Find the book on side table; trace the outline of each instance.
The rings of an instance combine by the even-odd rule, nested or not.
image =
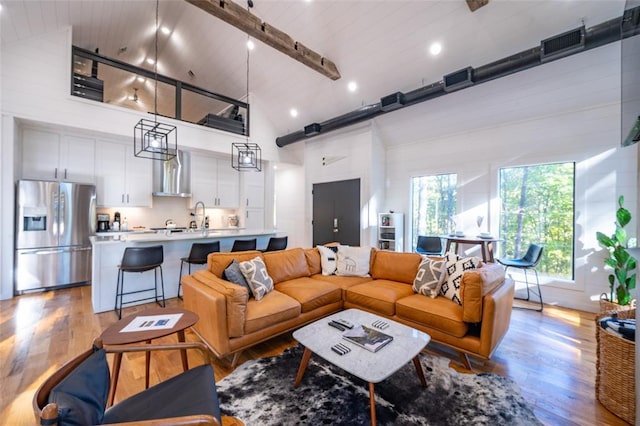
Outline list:
[[[362,325],[356,325],[351,329],[342,334],[344,339],[372,352],[376,352],[393,340],[393,337],[378,330]]]

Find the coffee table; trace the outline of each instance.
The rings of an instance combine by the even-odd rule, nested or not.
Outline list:
[[[199,318],[197,314],[188,310],[180,308],[151,308],[123,318],[110,326],[101,334],[100,338],[105,346],[112,345],[124,345],[133,343],[144,342],[150,343],[154,339],[170,335],[176,333],[180,343],[185,342],[185,335],[184,330],[195,324]],[[122,330],[129,326],[138,318],[143,317],[176,315],[180,315],[179,320],[171,328],[155,329],[143,329],[139,331],[126,332]],[[109,392],[108,401],[107,406],[111,406],[113,402],[116,391],[122,357],[122,353],[114,353],[114,360],[112,385]],[[145,387],[149,388],[150,352],[145,352]],[[184,372],[188,370],[188,362],[186,349],[180,349]]]
[[[430,341],[430,336],[423,332],[374,314],[356,309],[348,309],[316,321],[295,331],[292,336],[305,348],[294,385],[297,388],[301,382],[312,353],[316,354],[345,371],[367,382],[369,390],[370,400],[371,424],[376,425],[375,398],[375,383],[379,383],[393,374],[410,361],[413,361],[418,377],[422,385],[426,387],[426,381],[418,355]],[[387,328],[379,330],[393,337],[393,341],[388,344],[375,353],[360,347],[342,338],[343,332],[328,325],[329,321],[339,318],[346,320],[355,325],[359,324],[370,327],[377,321],[382,321],[388,324]],[[348,347],[352,350],[345,355],[339,355],[330,348],[338,342]]]

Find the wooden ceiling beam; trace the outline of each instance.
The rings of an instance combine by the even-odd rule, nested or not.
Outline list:
[[[266,23],[246,9],[231,0],[186,0],[187,2],[241,30],[256,39],[272,47],[331,79],[336,80],[341,77],[336,65],[329,59],[310,49],[294,39],[284,32]]]
[[[471,11],[472,12],[487,4],[488,4],[489,0],[466,0],[468,6]]]

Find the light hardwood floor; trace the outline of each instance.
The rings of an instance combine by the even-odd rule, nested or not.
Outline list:
[[[534,408],[539,419],[549,425],[622,425],[627,424],[609,412],[596,401],[594,393],[596,350],[594,314],[546,306],[543,314],[534,311],[514,310],[509,332],[491,360],[485,363],[473,362],[474,371],[492,372],[509,377],[519,384],[524,397]],[[0,423],[8,425],[29,425],[35,423],[31,405],[33,393],[41,382],[64,362],[88,348],[95,337],[116,320],[114,312],[92,314],[90,286],[80,287],[22,296],[0,303]],[[144,389],[144,355],[124,357],[116,401]],[[181,372],[179,352],[154,354],[151,361],[151,384]],[[296,343],[289,333],[257,346],[243,354],[240,363],[249,359],[276,355]],[[231,371],[227,363],[221,362],[215,365],[216,380],[220,380]],[[203,361],[196,352],[189,355],[190,365],[200,365]],[[122,314],[128,315],[153,305],[127,308]],[[430,351],[446,355],[446,350],[429,344]],[[182,302],[178,299],[168,300],[168,306],[181,306]],[[195,341],[198,337],[188,330],[187,341]],[[176,337],[159,338],[159,342],[174,342]],[[459,368],[456,361],[450,365]]]

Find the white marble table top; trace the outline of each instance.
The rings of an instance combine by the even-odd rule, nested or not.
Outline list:
[[[351,374],[370,383],[377,383],[390,376],[415,357],[429,342],[431,338],[428,334],[380,316],[356,309],[349,309],[321,319],[297,330],[293,333],[293,337],[301,344],[314,353]],[[342,336],[343,332],[328,325],[329,321],[339,318],[344,319],[355,325],[371,326],[374,321],[381,320],[390,325],[381,332],[392,335],[394,340],[375,353],[360,347],[346,340]],[[344,355],[339,355],[330,349],[337,342],[349,347],[352,351]]]

